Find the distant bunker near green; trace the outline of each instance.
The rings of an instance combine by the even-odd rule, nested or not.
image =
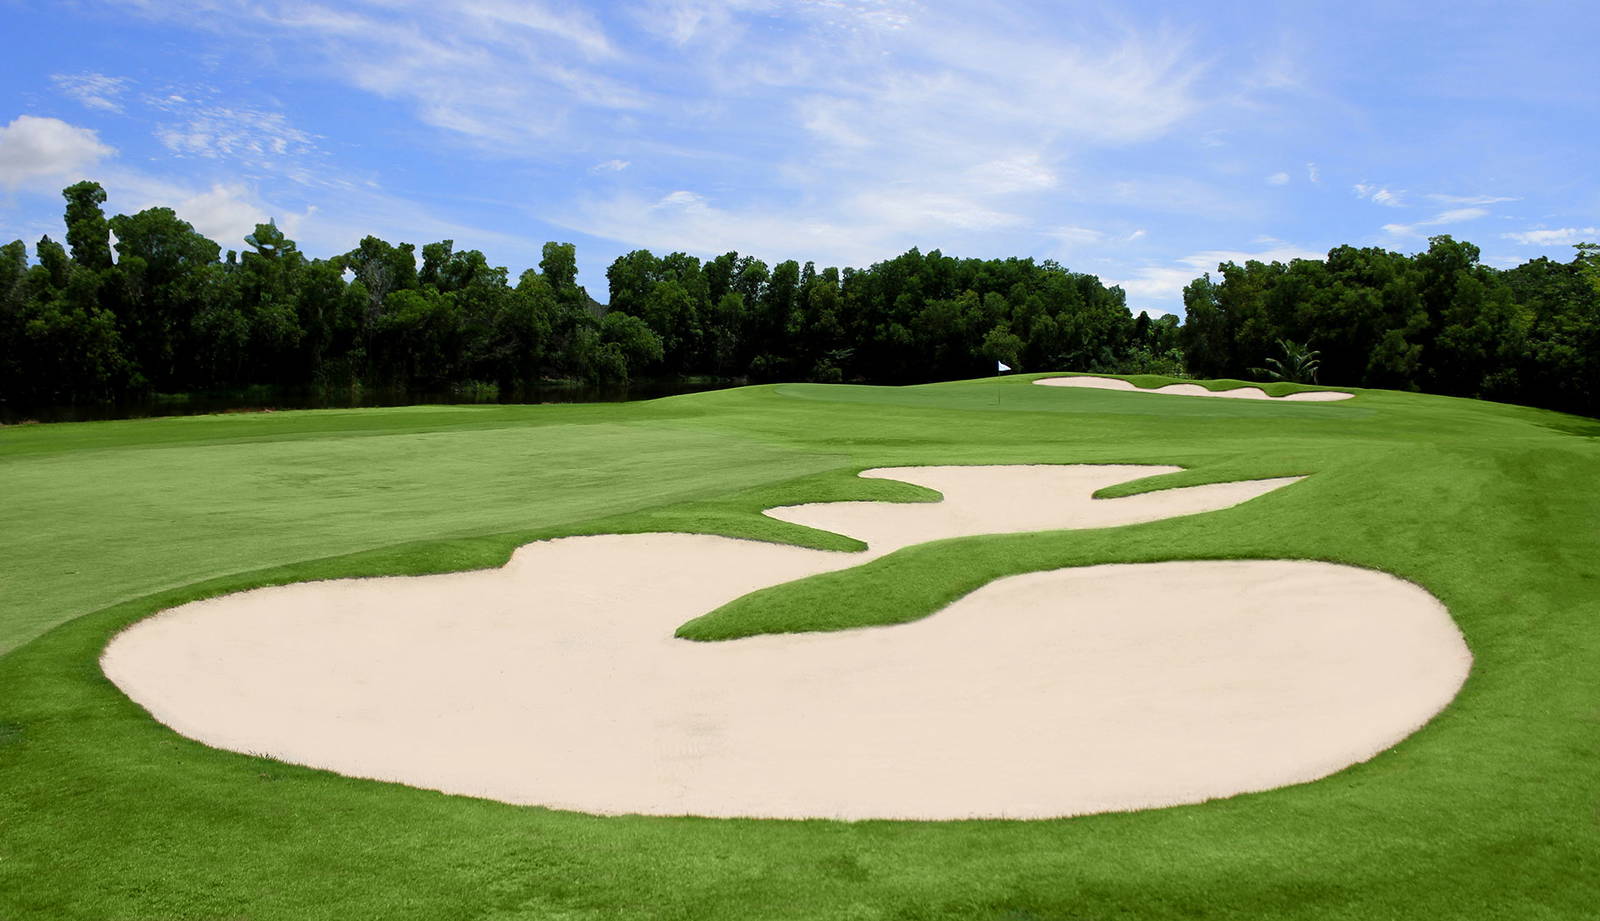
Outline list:
[[[1227,508],[1293,484],[1298,478],[1229,482],[1094,500],[1095,490],[1180,468],[1128,465],[889,467],[861,474],[926,486],[944,495],[934,503],[844,502],[769,508],[769,516],[864,539],[870,549],[849,554],[681,532],[569,537],[523,545],[503,568],[441,575],[312,582],[260,589],[182,605],[135,624],[109,642],[101,667],[124,692],[177,732],[215,747],[450,793],[592,813],[787,818],[886,819],[1043,818],[1184,804],[1315,780],[1380,753],[1419,728],[1454,697],[1470,669],[1470,653],[1446,609],[1423,588],[1381,572],[1317,561],[1209,560],[1085,566],[1012,576],[992,582],[919,621],[898,625],[698,643],[673,636],[679,625],[755,590],[868,562],[910,545],[957,536],[1120,526]]]
[[[1175,395],[1291,402],[1329,402],[1350,399],[1354,394],[1341,391],[1302,391],[1274,397],[1257,387],[1243,386],[1226,390],[1211,390],[1197,384],[1176,383],[1154,388],[1141,388],[1128,381],[1116,378],[1092,376],[1045,377],[1034,381],[1036,385],[1046,386],[1112,390],[1150,394]]]

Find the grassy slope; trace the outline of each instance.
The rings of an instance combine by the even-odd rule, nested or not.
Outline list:
[[[0,919],[309,918],[1263,918],[1588,918],[1600,897],[1600,699],[1599,426],[1556,414],[1464,401],[1371,392],[1344,404],[1284,405],[1036,387],[1017,379],[895,389],[779,385],[620,406],[447,408],[258,415],[1,429],[0,647],[36,638],[0,659]],[[1337,560],[1387,569],[1427,586],[1449,604],[1476,654],[1475,672],[1456,704],[1397,749],[1318,783],[1191,807],[1033,823],[771,822],[589,817],[443,796],[209,750],[158,727],[100,677],[95,657],[118,626],[184,599],[280,580],[495,565],[518,543],[545,535],[611,530],[692,529],[846,549],[850,542],[758,516],[763,505],[845,498],[927,498],[923,491],[851,476],[868,465],[1033,461],[1182,463],[1192,469],[1131,488],[1308,472],[1311,479],[1233,510],[1121,529],[968,539],[909,549],[856,571],[808,579],[685,625],[697,639],[914,618],[1001,573],[1080,563],[1181,557],[1286,556]]]

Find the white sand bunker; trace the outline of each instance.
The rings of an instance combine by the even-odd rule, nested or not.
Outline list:
[[[1000,579],[919,623],[701,644],[672,637],[681,623],[760,587],[858,564],[910,543],[960,534],[1118,525],[1227,507],[1292,482],[1293,478],[1178,489],[1107,501],[1088,498],[1098,488],[1175,467],[910,467],[866,472],[941,489],[940,504],[840,503],[774,509],[772,515],[866,537],[870,551],[847,555],[700,535],[656,534],[567,538],[526,545],[499,571],[309,583],[253,591],[182,606],[135,625],[112,640],[101,662],[107,675],[167,726],[213,746],[449,792],[600,813],[724,816],[876,818],[1048,817],[1184,803],[1315,779],[1380,752],[1416,729],[1454,697],[1471,659],[1445,609],[1423,589],[1381,573],[1323,563],[1275,561],[1175,562],[1066,569]]]
[[[1223,391],[1212,391],[1195,384],[1171,384],[1156,388],[1141,388],[1125,380],[1090,376],[1070,376],[1034,380],[1035,385],[1114,390],[1143,393],[1296,402],[1323,402],[1350,399],[1355,394],[1338,391],[1305,391],[1274,397],[1257,387],[1245,386]]]

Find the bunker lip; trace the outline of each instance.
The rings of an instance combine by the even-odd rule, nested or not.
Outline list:
[[[679,533],[573,537],[527,544],[502,569],[440,575],[315,582],[261,589],[180,606],[136,624],[113,639],[101,659],[105,674],[165,725],[211,746],[445,792],[594,813],[845,819],[1042,818],[1190,803],[1316,779],[1381,752],[1421,726],[1456,694],[1471,658],[1447,611],[1425,590],[1386,574],[1328,563],[1297,561],[1195,561],[1094,566],[1001,578],[916,623],[815,634],[764,635],[713,644],[674,639],[680,623],[761,587],[850,566],[932,536],[1132,523],[1226,507],[1280,487],[1293,479],[1220,484],[1096,501],[1093,490],[1172,469],[1136,466],[888,468],[864,473],[940,489],[942,503],[826,503],[769,510],[776,517],[863,537],[870,549],[853,554]]]
[[[1244,386],[1222,391],[1212,391],[1196,384],[1178,383],[1155,388],[1141,388],[1125,380],[1090,376],[1069,376],[1037,379],[1034,384],[1045,386],[1113,390],[1139,393],[1262,400],[1280,402],[1326,402],[1350,399],[1355,394],[1339,391],[1302,391],[1278,397],[1270,396],[1258,387]]]

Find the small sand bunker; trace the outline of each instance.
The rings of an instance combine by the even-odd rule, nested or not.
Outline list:
[[[1380,752],[1416,729],[1455,696],[1471,659],[1446,610],[1423,589],[1381,573],[1312,561],[1210,561],[1084,567],[1002,578],[918,623],[820,634],[762,636],[715,644],[674,639],[679,624],[760,587],[859,564],[910,543],[963,534],[1127,524],[1226,507],[1288,484],[1293,478],[1178,489],[1113,500],[1091,500],[1093,490],[1175,467],[906,467],[865,473],[939,488],[942,503],[834,503],[773,509],[770,515],[864,537],[870,550],[850,555],[701,535],[653,534],[566,538],[525,545],[498,571],[308,583],[247,592],[177,607],[118,634],[101,659],[107,676],[170,728],[217,747],[460,794],[598,813],[806,818],[1049,817],[1185,803],[1315,779]]]
[[[1087,376],[1036,379],[1035,384],[1047,386],[1114,390],[1143,393],[1296,402],[1323,402],[1350,399],[1355,394],[1338,391],[1304,391],[1273,398],[1258,387],[1246,386],[1224,391],[1212,391],[1195,384],[1172,384],[1157,388],[1141,388],[1127,381],[1119,379]]]

